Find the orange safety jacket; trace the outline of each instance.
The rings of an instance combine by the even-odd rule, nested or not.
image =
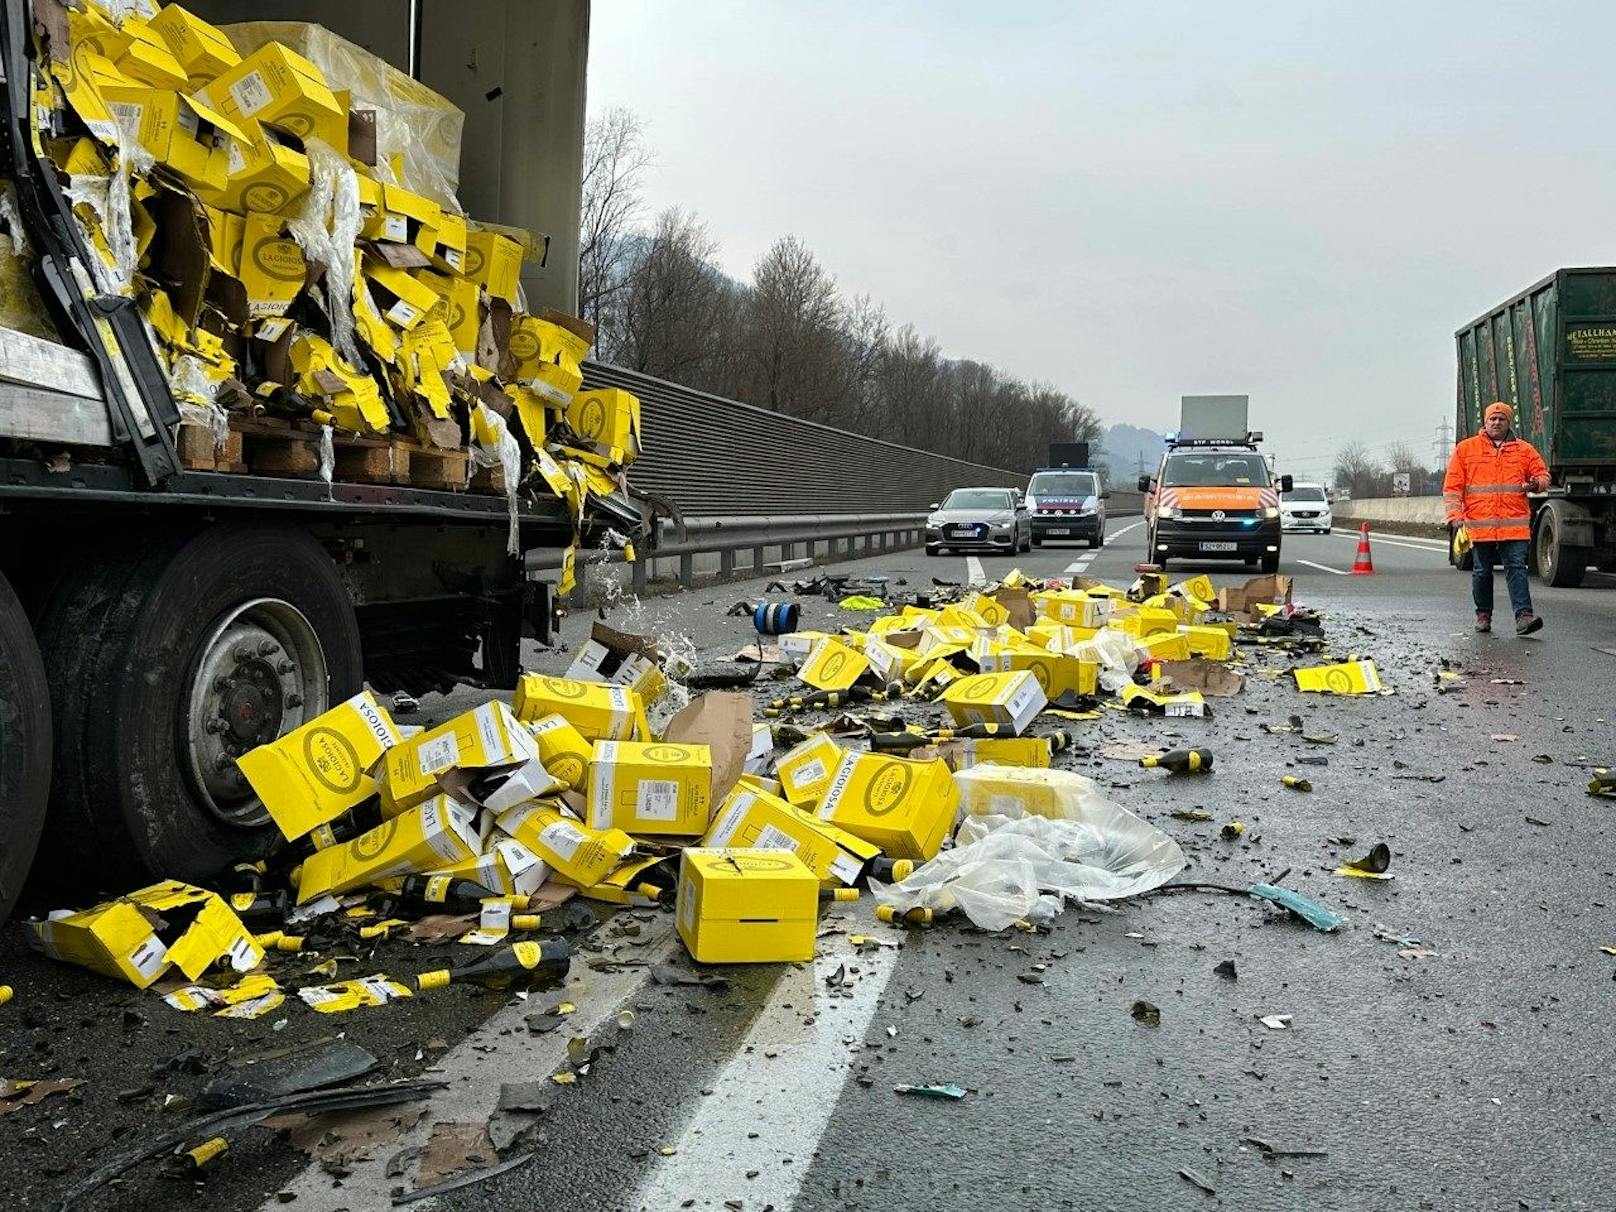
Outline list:
[[[1444,481],[1444,509],[1449,524],[1463,524],[1473,542],[1529,540],[1531,515],[1525,485],[1532,480],[1549,478],[1546,464],[1532,445],[1512,434],[1496,445],[1483,431],[1456,444]]]

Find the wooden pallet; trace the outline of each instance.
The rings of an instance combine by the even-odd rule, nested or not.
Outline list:
[[[506,490],[503,469],[499,467],[483,467],[475,470],[466,491],[474,494],[503,496]]]
[[[218,446],[212,431],[200,425],[180,425],[178,433],[177,454],[181,464],[185,469],[241,473],[249,469],[243,457],[243,444],[241,435],[233,431],[229,433],[223,446]]]
[[[413,487],[461,492],[467,488],[469,456],[463,449],[454,451],[409,444],[410,483]]]
[[[469,456],[465,451],[441,450],[399,437],[364,436],[337,433],[333,435],[333,479],[338,482],[380,484],[457,492],[466,490]],[[253,419],[231,418],[231,465],[220,463],[206,469],[249,471],[258,475],[311,479],[319,477],[321,429],[311,422],[261,416]],[[211,435],[206,435],[208,450],[189,437],[186,448],[199,460],[211,450]],[[186,465],[205,468],[200,461]],[[194,428],[182,429],[182,438]]]

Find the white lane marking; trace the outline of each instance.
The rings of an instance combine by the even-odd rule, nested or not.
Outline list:
[[[967,584],[973,587],[985,585],[986,579],[981,561],[977,556],[971,555],[966,557],[967,563]]]
[[[493,1131],[506,1136],[513,1116],[495,1113],[502,1082],[541,1081],[564,1066],[569,1036],[586,1036],[636,994],[652,967],[667,960],[677,942],[670,916],[660,916],[646,930],[655,931],[633,958],[645,960],[645,967],[616,973],[597,972],[576,954],[565,988],[514,999],[442,1058],[424,1077],[445,1080],[449,1088],[433,1094],[419,1123],[395,1143],[375,1150],[372,1157],[354,1162],[352,1175],[335,1187],[330,1174],[314,1163],[283,1187],[296,1195],[299,1209],[334,1212],[362,1206],[373,1207],[375,1202],[354,1196],[357,1191],[383,1192],[398,1183],[385,1173],[387,1161],[401,1150],[426,1145],[435,1122],[487,1123],[494,1116]],[[577,1007],[561,1029],[535,1038],[526,1029],[523,1017],[566,999]],[[278,1212],[286,1206],[274,1196],[261,1205],[260,1212]]]
[[[1296,559],[1290,562],[1303,565],[1329,573],[1337,575],[1350,575],[1349,571],[1334,568],[1303,559]]]
[[[1145,521],[1141,520],[1132,523],[1117,530],[1109,532],[1107,536],[1108,541],[1114,539],[1143,525]]]
[[[1416,550],[1446,554],[1449,546],[1444,540],[1424,540],[1409,536],[1399,536],[1395,538],[1388,535],[1371,531],[1370,536],[1374,541]],[[1359,532],[1335,531],[1336,536],[1355,541],[1361,537]]]
[[[859,954],[847,944],[816,957],[812,967],[786,971],[737,1052],[714,1081],[676,1144],[677,1153],[659,1159],[631,1205],[654,1212],[679,1206],[698,1193],[716,1205],[725,1200],[745,1200],[747,1207],[772,1207],[781,1212],[791,1209],[857,1057],[863,1056],[864,1041],[901,953],[898,947],[882,947],[869,954]],[[825,983],[842,965],[857,966],[851,998],[836,997]]]
[[[1093,558],[1092,554],[1070,564],[1062,571],[1067,574],[1082,573],[1086,571]]]

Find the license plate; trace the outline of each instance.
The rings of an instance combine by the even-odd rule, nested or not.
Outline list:
[[[1199,543],[1199,550],[1205,552],[1234,552],[1238,549],[1236,542],[1216,542],[1204,541]]]
[[[1070,530],[1066,528],[1052,528],[1047,531],[1048,536],[1069,536]]]

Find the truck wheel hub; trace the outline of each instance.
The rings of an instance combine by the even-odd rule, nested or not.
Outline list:
[[[261,598],[231,610],[214,626],[200,649],[186,713],[185,743],[189,752],[191,777],[206,807],[227,823],[245,826],[263,824],[268,815],[235,764],[238,757],[296,728],[329,706],[328,674],[323,650],[311,624],[301,612],[287,602]]]

